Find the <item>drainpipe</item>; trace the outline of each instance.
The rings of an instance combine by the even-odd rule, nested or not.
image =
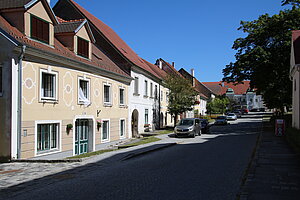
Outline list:
[[[160,86],[161,86],[159,83],[159,90],[158,88],[159,92],[158,99],[159,104],[158,102],[158,108],[159,106],[158,110],[159,114],[158,112],[159,122],[159,129],[161,129],[160,124],[161,126],[161,117],[160,119],[161,115],[161,90]]]
[[[18,99],[17,118],[17,159],[20,159],[21,157],[21,145],[22,127],[22,62],[25,52],[26,47],[24,44],[21,48],[21,52],[18,58],[18,95]]]

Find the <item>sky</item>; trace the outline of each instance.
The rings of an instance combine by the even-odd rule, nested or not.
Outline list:
[[[222,70],[228,64],[235,61],[235,51],[231,48],[234,42],[237,38],[246,36],[242,32],[237,30],[241,21],[251,21],[256,19],[261,15],[267,13],[271,15],[279,13],[280,10],[287,8],[281,6],[281,0],[221,0],[215,1],[193,0],[86,0],[75,0],[75,1],[110,27],[141,57],[154,64],[157,58],[162,58],[170,63],[174,62],[177,70],[183,68],[190,72],[191,68],[195,68],[195,76],[199,81],[204,82],[220,81],[223,77]],[[51,0],[51,6],[54,6],[57,0]]]

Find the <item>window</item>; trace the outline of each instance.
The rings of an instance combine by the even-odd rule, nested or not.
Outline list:
[[[125,137],[125,121],[126,120],[122,119],[120,121],[120,137]]]
[[[167,91],[166,94],[166,102],[167,104],[169,100],[167,99],[169,98],[168,95],[169,95]],[[201,102],[200,101],[200,103],[201,103]]]
[[[109,127],[109,120],[103,120],[102,136],[102,141],[108,141],[109,139],[109,133],[110,135],[109,130],[110,132]]]
[[[90,83],[89,79],[87,79],[79,78],[79,82],[78,95],[78,99],[80,104],[82,104],[89,105],[90,103]]]
[[[104,87],[104,104],[112,105],[110,104],[112,104],[111,97],[111,86],[107,84],[105,84]]]
[[[33,15],[31,15],[31,38],[38,40],[45,43],[49,44],[49,22],[47,22]]]
[[[37,127],[37,151],[39,152],[49,150],[58,149],[58,135],[59,129],[58,131],[59,124],[57,123],[51,123],[47,124],[38,124]]]
[[[137,77],[135,77],[134,84],[134,94],[137,95],[139,94],[139,78]]]
[[[89,58],[89,41],[83,39],[79,37],[77,37],[77,54],[83,57],[88,58]]]
[[[155,85],[155,92],[154,93],[155,99],[158,99],[158,94],[157,85]]]
[[[153,83],[150,83],[150,97],[153,97]]]
[[[159,100],[163,101],[163,91],[161,91],[161,99]]]
[[[56,100],[57,98],[57,73],[51,72],[46,71],[48,70],[41,70],[41,100]]]
[[[3,67],[2,69],[2,65],[0,65],[0,96],[4,95],[3,94],[3,88],[2,84],[3,80],[2,71]]]
[[[119,103],[120,105],[124,105],[125,103],[125,95],[124,97],[125,94],[124,93],[125,89],[124,88],[120,88],[119,91]]]
[[[148,109],[145,109],[145,124],[149,124],[148,113]]]
[[[149,81],[145,80],[145,89],[144,93],[145,91],[144,96],[147,97],[148,97],[148,82]]]

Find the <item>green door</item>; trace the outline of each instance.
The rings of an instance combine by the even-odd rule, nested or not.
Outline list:
[[[89,152],[88,151],[88,146],[89,128],[89,120],[85,119],[77,119],[75,123],[75,154],[77,155],[85,153]]]

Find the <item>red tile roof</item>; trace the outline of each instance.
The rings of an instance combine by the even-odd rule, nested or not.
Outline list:
[[[149,62],[144,59],[142,60],[154,71],[157,75],[158,76],[162,79],[164,79],[167,75],[167,73],[163,70],[159,68],[160,67]]]
[[[246,94],[248,89],[250,88],[250,81],[243,81],[243,83],[236,85],[234,85],[234,83],[220,82],[222,81],[218,82],[201,82],[216,94],[218,95],[222,95],[226,93],[227,89],[232,88],[234,92],[234,94],[238,94],[238,95],[242,94]]]
[[[72,0],[67,0],[70,2],[92,23],[111,43],[117,48],[119,52],[134,64],[139,67],[159,78],[156,73],[152,70],[152,68],[147,65],[126,43],[118,36],[116,32],[111,29],[111,28],[96,17],[89,12],[74,1]]]
[[[295,30],[297,31],[292,31],[292,37],[294,52],[295,64],[300,64],[300,30]]]
[[[109,71],[123,76],[126,77],[131,78],[127,74],[116,65],[106,56],[100,51],[96,53],[100,55],[97,56],[101,58],[102,59],[95,59],[94,55],[92,61],[77,56],[74,52],[70,51],[67,47],[63,46],[55,37],[54,42],[54,48],[36,41],[30,39],[22,33],[16,28],[11,25],[0,15],[0,28],[1,28],[6,32],[13,37],[18,41],[23,44],[33,48],[38,49],[42,51],[54,54],[59,56],[63,56],[75,61],[77,61]]]

